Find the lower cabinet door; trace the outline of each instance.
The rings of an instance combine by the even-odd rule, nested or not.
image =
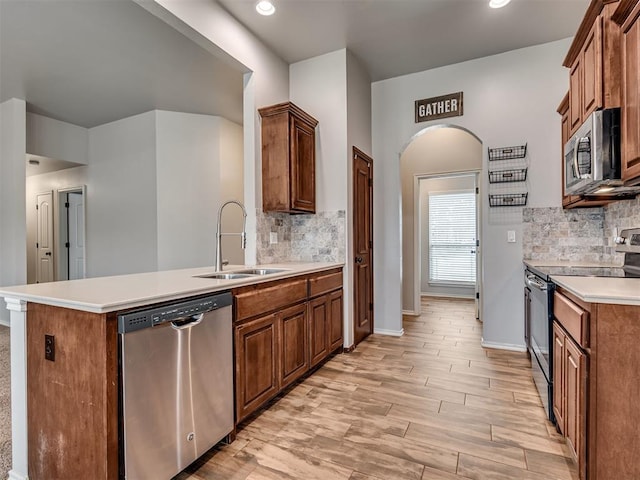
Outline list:
[[[329,335],[330,353],[338,348],[343,346],[343,290],[341,289],[328,294],[328,298],[330,319],[329,324]]]
[[[236,424],[262,406],[268,400],[278,393],[280,388],[279,381],[279,324],[275,314],[258,318],[239,325],[235,327],[236,365]]]
[[[564,384],[565,378],[564,372],[565,342],[565,335],[555,321],[553,324],[553,410],[559,431],[564,434],[566,430],[565,419],[565,413],[566,407],[565,403],[566,397]]]
[[[280,387],[284,388],[308,371],[309,367],[307,352],[308,347],[307,320],[307,304],[303,303],[284,310],[278,314],[281,325],[281,376]]]
[[[579,465],[581,464],[582,449],[586,431],[586,416],[585,401],[586,386],[584,381],[586,370],[586,356],[569,337],[565,337],[564,362],[565,388],[566,392],[566,409],[565,420],[566,430],[564,433]]]
[[[310,301],[309,306],[309,317],[310,366],[313,367],[318,364],[330,353],[328,327],[329,314],[326,296],[321,296]]]

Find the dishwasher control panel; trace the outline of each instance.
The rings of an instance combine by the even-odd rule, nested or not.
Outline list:
[[[187,318],[228,306],[232,305],[232,296],[230,292],[226,292],[213,295],[178,302],[158,307],[152,308],[147,307],[143,309],[118,315],[118,333],[123,334],[155,326],[155,325]]]

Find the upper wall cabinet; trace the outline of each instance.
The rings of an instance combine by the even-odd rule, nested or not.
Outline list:
[[[626,185],[635,185],[640,184],[640,0],[621,0],[612,19],[622,27],[622,108],[622,177]]]
[[[283,103],[259,109],[262,120],[262,190],[263,212],[314,213],[316,208],[315,195],[315,128],[319,122],[291,102]]]
[[[620,44],[620,27],[611,19],[619,0],[592,0],[563,64],[570,69],[569,119],[570,135],[574,132],[595,109],[619,107],[621,102],[621,87],[620,76],[621,71]]]

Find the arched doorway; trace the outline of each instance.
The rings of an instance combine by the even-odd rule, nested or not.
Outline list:
[[[482,169],[483,153],[482,142],[473,132],[455,125],[441,124],[427,127],[414,135],[400,153],[401,198],[402,274],[402,297],[403,313],[418,314],[420,310],[420,247],[417,216],[419,201],[419,178],[455,176],[465,173],[478,176]],[[481,195],[476,195],[478,203],[477,213],[481,212],[480,203]],[[479,279],[481,274],[481,261],[476,275]],[[478,179],[476,185],[481,191],[481,183]],[[479,227],[482,223],[479,215],[477,220]]]

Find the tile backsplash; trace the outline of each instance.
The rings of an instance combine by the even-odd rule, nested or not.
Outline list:
[[[621,264],[624,256],[614,251],[613,237],[615,227],[619,229],[640,227],[640,196],[634,199],[618,201],[601,208],[575,209],[565,210],[561,208],[523,208],[523,259],[528,260],[564,260],[606,262]]]
[[[319,212],[312,214],[291,215],[287,214],[257,212],[257,260],[259,264],[266,263],[277,263],[289,261],[298,261],[345,262],[346,214],[344,210],[326,212]],[[270,244],[270,237],[272,232],[277,234],[278,243]]]

